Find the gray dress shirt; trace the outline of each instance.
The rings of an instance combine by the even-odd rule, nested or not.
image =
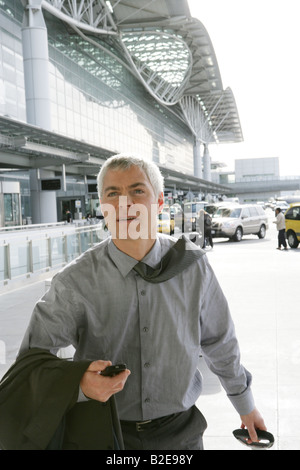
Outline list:
[[[203,355],[211,370],[217,374],[232,404],[241,415],[253,411],[254,404],[250,386],[251,375],[240,363],[240,354],[232,320],[226,300],[205,254],[183,271],[168,281],[156,284],[147,283],[132,269],[137,261],[119,250],[109,237],[73,261],[54,277],[50,289],[36,305],[21,347],[21,351],[34,347],[48,349],[55,353],[59,348],[73,345],[76,351],[74,359],[109,360],[113,363],[125,362],[131,372],[124,389],[116,395],[120,418],[124,420],[143,420],[152,419],[188,409],[196,402],[202,390],[202,378],[198,369],[199,355]],[[162,257],[176,240],[170,237],[158,234],[156,242],[143,261],[152,267],[157,267]]]

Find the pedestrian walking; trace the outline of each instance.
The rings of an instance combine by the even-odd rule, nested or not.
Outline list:
[[[248,429],[251,441],[258,441],[257,430],[267,430],[263,419],[255,406],[251,388],[252,376],[240,362],[240,350],[228,304],[204,251],[184,236],[178,240],[171,236],[157,233],[157,215],[163,208],[164,181],[158,167],[152,162],[135,157],[118,155],[107,159],[98,176],[98,188],[102,211],[111,236],[86,252],[67,266],[53,278],[50,289],[36,305],[21,347],[22,354],[33,348],[42,348],[55,354],[59,348],[73,345],[75,349],[74,361],[92,361],[78,384],[78,402],[83,403],[90,400],[104,402],[114,395],[116,401],[126,450],[203,450],[203,434],[207,425],[205,418],[196,405],[202,389],[202,377],[198,369],[199,355],[203,356],[210,368],[219,378],[232,404],[241,418],[242,427]],[[105,377],[100,373],[109,363],[126,363],[128,368],[115,377]],[[32,395],[40,399],[37,380]],[[51,396],[50,405],[55,407],[55,401]]]
[[[209,244],[212,249],[214,245],[214,243],[213,245],[212,231],[212,218],[210,214],[208,212],[204,211],[204,235],[205,233],[204,240],[204,244],[203,248],[204,248]]]
[[[286,241],[285,232],[285,218],[283,213],[279,207],[275,209],[276,220],[273,222],[276,224],[278,233],[278,245],[277,249],[281,251],[281,246],[283,246],[284,250],[288,250]]]

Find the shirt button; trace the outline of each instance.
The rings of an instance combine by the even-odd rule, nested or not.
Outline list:
[[[149,368],[150,367],[150,363],[148,362],[147,361],[144,365],[145,368]]]
[[[149,330],[149,328],[148,327],[144,327],[143,330],[143,332],[148,332]]]
[[[146,295],[146,291],[144,290],[142,290],[141,293],[142,296],[145,296]]]
[[[150,398],[145,398],[144,402],[146,403],[150,403]]]

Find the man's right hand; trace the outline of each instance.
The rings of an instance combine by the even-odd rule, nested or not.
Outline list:
[[[112,395],[122,390],[130,373],[128,369],[118,374],[113,377],[106,377],[101,375],[100,372],[108,366],[113,364],[109,361],[105,361],[99,360],[91,363],[90,365],[82,377],[80,384],[81,389],[85,396],[92,399],[102,402],[106,402]]]

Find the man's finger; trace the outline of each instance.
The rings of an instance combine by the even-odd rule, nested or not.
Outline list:
[[[256,431],[254,427],[250,427],[249,426],[248,431],[250,438],[250,440],[253,442],[257,442],[259,441],[258,438]]]
[[[112,362],[110,361],[96,360],[98,361],[93,361],[89,366],[87,370],[87,371],[94,372],[98,372],[103,370],[108,366],[112,365]]]

